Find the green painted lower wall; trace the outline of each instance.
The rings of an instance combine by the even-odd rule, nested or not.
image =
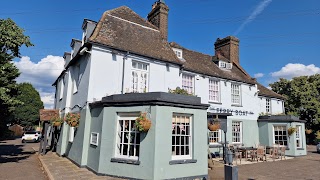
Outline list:
[[[166,107],[156,106],[156,122],[155,126],[156,130],[155,143],[155,154],[156,154],[154,162],[154,179],[165,179],[185,177],[206,175],[208,174],[207,147],[207,112],[205,111],[172,107]],[[169,163],[172,159],[171,152],[172,139],[171,141],[172,127],[172,114],[174,113],[192,114],[192,125],[193,137],[192,141],[193,145],[192,159],[198,160],[196,163],[183,164],[169,165]]]
[[[290,127],[295,127],[298,125],[302,126],[301,127],[302,143],[302,148],[297,148],[296,137],[296,133],[293,133],[290,137],[289,135],[287,136],[288,142],[287,140],[288,145],[288,149],[286,151],[286,155],[291,156],[297,156],[306,155],[307,153],[306,149],[305,134],[305,127],[304,123],[292,122],[259,122],[260,132],[260,140],[267,143],[262,143],[265,145],[272,146],[274,143],[274,126],[286,126],[287,130]],[[266,135],[262,136],[261,136],[262,131]],[[267,136],[268,138],[264,137]]]
[[[144,112],[149,111],[150,106],[139,106],[137,107],[105,107],[103,111],[103,117],[101,137],[100,157],[99,168],[98,172],[110,175],[120,176],[132,178],[143,179],[153,179],[154,169],[153,170],[155,153],[154,148],[154,134],[155,122],[156,120],[154,114],[151,115],[152,126],[148,133],[141,134],[140,151],[139,160],[141,164],[140,165],[136,165],[121,163],[111,162],[111,159],[116,157],[116,134],[118,117],[118,113],[125,112]],[[154,107],[151,107],[151,112],[154,112]]]
[[[259,130],[257,120],[249,120],[251,119],[246,120],[234,118],[232,117],[233,118],[228,117],[227,123],[228,123],[227,127],[227,132],[226,134],[227,138],[226,138],[228,143],[231,144],[241,144],[246,147],[254,147],[258,144],[261,143],[259,139]],[[242,138],[241,143],[233,142],[232,127],[232,123],[233,121],[237,122],[241,122],[242,126],[242,134],[241,132]],[[216,153],[216,152],[220,153],[220,154],[222,158],[222,146],[219,147],[221,148],[210,148],[210,150],[212,153]],[[221,131],[221,141],[224,142],[224,133],[225,132]],[[219,144],[215,143],[212,143],[208,144],[212,147],[213,146],[219,146]]]
[[[91,136],[91,132],[94,132],[99,133],[98,139],[99,137],[98,146],[93,145],[89,145],[87,149],[88,149],[87,154],[87,166],[92,169],[98,172],[99,168],[100,155],[101,139],[102,126],[103,116],[103,108],[95,108],[97,109],[92,109],[90,113],[91,115],[91,122],[89,136]]]

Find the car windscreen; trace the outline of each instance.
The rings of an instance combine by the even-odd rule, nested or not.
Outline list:
[[[36,134],[36,132],[25,132],[25,134]]]

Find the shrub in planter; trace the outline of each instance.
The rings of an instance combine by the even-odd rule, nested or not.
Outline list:
[[[150,120],[146,117],[146,113],[140,113],[139,117],[136,119],[135,124],[135,125],[140,132],[146,132],[150,129],[152,124],[151,121],[152,120]]]
[[[65,116],[65,120],[69,126],[73,127],[77,127],[79,126],[80,114],[81,113],[69,113]]]
[[[288,135],[290,136],[294,133],[296,132],[296,128],[292,127],[289,127],[288,130]]]
[[[220,129],[220,123],[208,123],[208,129],[211,131],[215,131],[219,129]]]
[[[56,127],[60,126],[63,122],[63,119],[59,117],[61,116],[57,115],[51,118],[51,124]]]
[[[314,131],[311,129],[306,129],[305,132],[306,134],[310,134]]]

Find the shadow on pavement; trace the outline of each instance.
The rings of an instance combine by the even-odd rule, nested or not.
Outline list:
[[[23,145],[4,144],[0,144],[0,164],[4,163],[13,162],[18,162],[18,161],[26,159],[30,157],[35,152],[31,152],[25,151],[22,149]]]

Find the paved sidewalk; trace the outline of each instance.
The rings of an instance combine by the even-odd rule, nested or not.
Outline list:
[[[56,154],[51,152],[48,152],[47,154],[43,156],[39,155],[39,159],[43,167],[47,173],[50,180],[78,180],[82,179],[99,180],[121,180],[118,178],[103,176],[99,176],[97,175],[85,168],[80,168],[73,163],[68,159],[66,158],[60,157]]]

